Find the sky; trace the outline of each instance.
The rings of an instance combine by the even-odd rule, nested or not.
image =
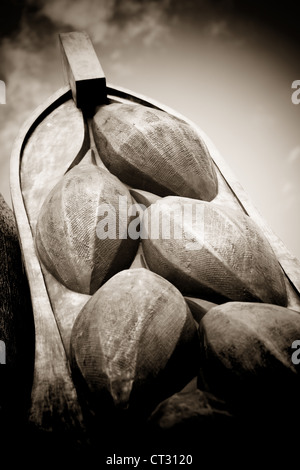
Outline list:
[[[0,31],[0,79],[6,83],[6,104],[0,104],[0,191],[10,205],[9,162],[12,146],[21,126],[34,110],[64,84],[58,38],[60,32],[85,30],[90,36],[109,84],[117,85],[138,92],[169,106],[195,122],[211,139],[268,224],[291,252],[300,260],[300,223],[298,215],[300,202],[300,106],[291,101],[293,81],[300,80],[300,41],[299,8],[296,1],[268,2],[229,0],[104,0],[1,0]]]

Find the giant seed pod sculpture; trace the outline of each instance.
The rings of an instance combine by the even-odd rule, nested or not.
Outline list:
[[[101,158],[109,170],[124,182],[133,187],[152,192],[161,196],[178,195],[210,201],[217,195],[217,178],[213,163],[205,144],[193,128],[183,121],[162,111],[140,105],[114,103],[106,106],[101,106],[93,119],[94,138]]]
[[[146,414],[160,401],[178,391],[193,377],[197,375],[199,358],[199,340],[194,320],[184,299],[178,290],[166,280],[144,268],[121,271],[104,284],[92,297],[80,312],[73,326],[71,338],[71,353],[73,368],[76,374],[83,378],[97,405],[102,411],[109,409],[126,410]]]
[[[138,247],[138,240],[133,240],[127,237],[127,229],[131,219],[128,215],[128,208],[132,201],[130,194],[124,185],[115,177],[105,170],[90,164],[83,164],[70,170],[53,189],[45,200],[38,217],[36,233],[36,246],[40,259],[51,273],[62,283],[71,290],[86,294],[93,294],[103,283],[117,272],[130,266]],[[108,226],[108,230],[115,230],[115,233],[106,233],[104,229],[99,233],[99,223],[105,225],[105,216],[100,222],[100,217],[107,215],[113,219]],[[120,196],[125,205],[120,215]],[[119,232],[119,220],[121,220],[124,233]]]
[[[294,341],[300,338],[300,315],[295,311],[275,305],[267,304],[236,302],[230,302],[213,308],[207,312],[200,322],[199,327],[201,341],[204,346],[202,350],[201,373],[199,380],[200,387],[205,383],[212,392],[224,397],[240,413],[247,414],[272,413],[275,419],[291,412],[299,415],[300,411],[299,395],[300,391],[300,380],[298,360],[299,354],[293,347]]]
[[[186,295],[204,298],[219,303],[230,300],[243,301],[259,301],[286,306],[287,300],[285,285],[281,268],[268,242],[256,225],[249,217],[241,213],[215,204],[186,198],[166,197],[153,204],[145,211],[142,225],[144,254],[149,268],[167,279]]]
[[[201,129],[169,107],[129,90],[106,86],[106,79],[89,39],[83,31],[60,34],[67,86],[62,87],[37,108],[22,127],[13,147],[11,162],[11,195],[33,307],[35,338],[34,375],[28,412],[22,414],[39,441],[47,433],[51,438],[50,449],[65,447],[65,443],[76,442],[75,454],[79,442],[96,441],[98,454],[98,439],[93,435],[94,427],[89,425],[89,400],[84,392],[89,389],[102,409],[109,403],[142,413],[158,401],[177,392],[195,371],[202,357],[207,380],[212,387],[213,381],[205,364],[211,364],[210,374],[222,381],[216,362],[211,362],[212,354],[199,354],[199,339],[185,304],[175,287],[152,272],[133,271],[139,264],[161,273],[185,293],[188,306],[198,322],[207,318],[209,306],[234,298],[285,304],[287,289],[288,307],[300,311],[300,290],[299,263],[263,220],[213,144]],[[178,222],[174,226],[185,229],[185,237],[142,240],[143,249],[135,256],[139,240],[96,236],[99,225],[103,228],[103,219],[97,215],[98,205],[107,204],[119,219],[116,202],[120,194],[132,202],[121,180],[129,185],[132,196],[139,204],[157,208],[156,199],[172,194],[191,198],[204,214],[200,229]],[[109,422],[114,421],[111,438],[106,439],[114,451],[125,437],[121,430],[119,441],[115,439],[114,406],[107,406]],[[114,273],[129,266],[136,281],[135,289],[125,278],[125,271]],[[182,406],[191,404],[191,421],[199,392],[195,392]],[[232,391],[232,375],[225,376],[224,385]],[[129,227],[127,217],[123,227],[139,229],[137,220]],[[220,447],[212,434],[213,452]],[[167,220],[171,210],[167,207],[161,219]],[[54,192],[49,195],[56,182],[66,174]],[[296,403],[286,393],[284,403]],[[136,426],[136,433],[146,438],[140,426]],[[128,371],[124,381],[118,370]],[[290,393],[298,393],[297,387],[290,386]],[[96,422],[96,434],[104,429]],[[237,442],[231,438],[227,451]],[[230,206],[237,209],[236,214],[227,210]],[[195,450],[199,448],[199,437],[197,433]],[[76,318],[75,326],[70,347],[71,332]],[[291,371],[286,353],[286,368]],[[124,419],[127,434],[129,420]],[[292,340],[299,338],[295,329]],[[276,359],[277,350],[274,346],[272,352]],[[46,198],[39,220],[38,214]],[[276,258],[265,239],[270,242]],[[92,125],[94,109],[97,113]],[[256,230],[260,226],[264,236]],[[291,409],[290,420],[295,420]],[[87,161],[94,164],[86,168]],[[235,339],[233,349],[239,345]],[[66,454],[70,455],[68,444]]]

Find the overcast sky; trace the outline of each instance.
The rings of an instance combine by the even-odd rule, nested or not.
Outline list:
[[[12,145],[20,127],[33,110],[64,84],[58,40],[58,32],[86,30],[91,38],[109,83],[122,86],[141,93],[166,104],[190,118],[207,133],[250,196],[254,203],[270,226],[292,252],[300,260],[300,224],[298,215],[300,203],[299,177],[300,173],[300,105],[291,103],[292,82],[300,78],[300,40],[299,13],[294,0],[277,3],[252,1],[165,0],[155,1],[119,0],[25,0],[1,0],[0,31],[0,79],[5,81],[7,88],[7,103],[0,106],[0,191],[9,203],[9,159]]]

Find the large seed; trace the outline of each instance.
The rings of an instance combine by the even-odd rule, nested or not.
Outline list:
[[[158,402],[179,390],[193,377],[197,375],[199,356],[199,341],[196,326],[188,307],[179,291],[165,279],[143,268],[121,271],[108,281],[97,291],[80,312],[74,324],[71,337],[72,370],[83,379],[92,395],[95,408],[104,412],[111,404],[112,409],[136,411],[143,415],[150,412]]]
[[[291,412],[300,412],[299,395],[300,391],[299,360],[299,342],[298,350],[293,348],[294,341],[300,341],[300,315],[296,312],[276,305],[238,302],[229,302],[223,305],[215,307],[208,311],[202,319],[199,325],[200,337],[204,345],[201,363],[202,375],[199,379],[199,386],[203,386],[203,380],[212,392],[224,397],[233,406],[235,410],[244,414],[271,412],[276,419],[286,413],[287,418],[291,419]]]
[[[201,454],[206,449],[208,444],[216,445],[216,437],[221,435],[224,440],[224,432],[228,432],[232,423],[232,417],[226,407],[225,402],[212,395],[197,388],[197,383],[193,381],[181,391],[161,402],[151,415],[148,422],[152,432],[159,436],[159,440],[165,444],[165,441],[178,445],[194,445],[199,446],[199,438],[201,441]]]
[[[283,275],[281,268],[268,242],[256,225],[249,217],[239,212],[211,203],[184,198],[166,197],[149,206],[144,213],[142,227],[142,244],[147,264],[151,270],[166,278],[185,294],[219,303],[230,300],[243,301],[260,301],[286,306],[287,298]]]
[[[109,170],[124,182],[133,187],[152,192],[160,196],[177,195],[211,201],[217,194],[217,178],[213,163],[205,144],[193,128],[186,123],[162,111],[139,105],[115,103],[100,107],[93,120],[94,138],[102,160]]]
[[[127,231],[130,220],[128,212],[132,199],[126,187],[115,177],[105,170],[87,164],[75,167],[65,175],[59,183],[52,190],[42,206],[37,222],[36,239],[36,245],[39,257],[49,271],[62,283],[71,290],[86,294],[92,294],[108,279],[121,270],[129,267],[134,257],[138,247],[138,240],[133,240],[127,237]]]

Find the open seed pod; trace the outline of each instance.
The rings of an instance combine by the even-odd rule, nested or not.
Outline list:
[[[71,343],[72,368],[77,381],[87,385],[88,391],[86,395],[98,414],[116,410],[122,414],[125,410],[132,415],[144,416],[151,411],[158,402],[178,391],[193,377],[197,375],[199,358],[199,340],[196,326],[188,307],[180,292],[166,280],[145,268],[121,271],[108,281],[97,291],[80,312],[72,328]]]
[[[193,128],[185,122],[162,111],[140,105],[114,103],[109,105],[101,106],[94,117],[93,122],[94,139],[101,158],[109,170],[124,182],[133,187],[152,192],[160,196],[173,195],[178,195],[210,201],[217,195],[217,178],[213,163],[205,144]]]
[[[166,197],[149,206],[144,212],[142,224],[142,243],[146,262],[150,269],[168,280],[186,295],[203,298],[218,303],[230,300],[243,301],[259,301],[286,306],[287,298],[282,270],[268,242],[255,223],[247,216],[242,213],[211,203],[186,198]]]
[[[127,236],[127,231],[130,220],[128,209],[132,203],[132,199],[126,187],[115,177],[105,170],[90,164],[84,164],[70,170],[53,189],[45,200],[38,217],[36,232],[36,247],[40,259],[53,276],[70,289],[85,294],[93,294],[103,283],[117,272],[130,266],[137,250],[139,241],[134,240]]]
[[[200,322],[199,327],[201,342],[204,346],[201,351],[201,373],[198,384],[200,388],[204,384],[214,393],[225,398],[237,413],[244,415],[255,416],[272,415],[275,421],[285,416],[290,420],[297,412],[299,417],[300,408],[299,395],[300,391],[299,358],[300,354],[292,346],[294,341],[300,339],[300,315],[296,312],[276,305],[238,302],[230,302],[213,308],[207,312]]]

